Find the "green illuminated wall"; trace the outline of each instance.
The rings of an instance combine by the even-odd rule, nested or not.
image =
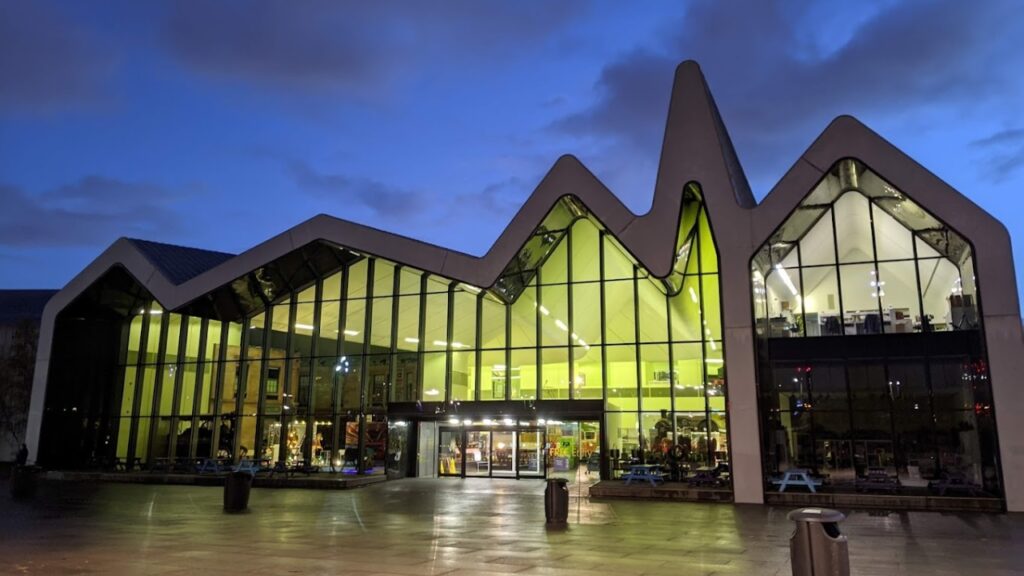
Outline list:
[[[284,460],[293,434],[305,441],[320,433],[333,447],[345,445],[344,423],[360,413],[385,415],[388,403],[604,399],[609,447],[627,451],[639,447],[661,449],[656,425],[665,409],[673,438],[692,447],[692,460],[703,462],[722,456],[726,449],[725,390],[717,255],[698,187],[686,188],[672,273],[666,278],[653,278],[583,206],[568,196],[555,206],[493,287],[474,287],[367,255],[297,293],[284,295],[243,325],[163,313],[156,304],[132,318],[126,330],[119,456],[212,455],[218,448],[279,446],[273,456]]]

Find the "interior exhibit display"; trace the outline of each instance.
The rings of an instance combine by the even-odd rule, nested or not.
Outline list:
[[[321,214],[238,255],[125,238],[114,243],[50,300],[43,314],[28,431],[30,458],[44,467],[146,469],[167,461],[260,459],[269,465],[345,474],[523,479],[556,477],[687,482],[739,502],[759,503],[794,490],[986,500],[1005,510],[1024,510],[1024,424],[999,415],[1024,408],[1024,389],[1013,384],[1024,368],[1019,307],[1008,234],[997,221],[852,117],[835,119],[760,203],[755,200],[698,66],[686,61],[676,72],[651,209],[641,216],[630,212],[577,158],[560,157],[485,255],[477,257]]]

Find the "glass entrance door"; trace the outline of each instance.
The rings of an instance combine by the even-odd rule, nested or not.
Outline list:
[[[439,435],[439,457],[438,461],[439,469],[439,475],[444,476],[461,476],[463,472],[463,430],[459,429],[441,428]]]
[[[538,478],[544,476],[542,449],[543,445],[543,438],[540,428],[526,429],[517,432],[517,477],[528,478]]]
[[[484,430],[477,430],[473,431],[467,431],[466,454],[466,476],[489,476],[491,469],[491,432]]]
[[[516,453],[516,432],[507,430],[497,430],[492,432],[493,438],[493,456],[492,460],[493,472],[493,476],[514,477],[516,473],[515,469]]]

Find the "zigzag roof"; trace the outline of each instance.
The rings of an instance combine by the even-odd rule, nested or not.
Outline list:
[[[837,159],[856,155],[915,197],[899,176],[906,173],[914,186],[939,186],[944,200],[984,216],[987,223],[963,235],[1001,233],[1008,246],[1008,235],[1000,224],[857,121],[845,115],[834,120],[759,205],[755,201],[726,130],[697,63],[686,60],[676,70],[652,206],[646,214],[635,215],[576,158],[568,154],[559,158],[485,255],[477,257],[324,214],[320,214],[236,256],[222,253],[184,249],[203,256],[182,270],[153,260],[151,246],[168,246],[120,238],[51,300],[54,315],[114,266],[124,267],[165,309],[176,310],[222,286],[317,240],[391,260],[476,286],[491,287],[558,200],[568,195],[575,197],[654,275],[662,278],[670,272],[684,186],[689,182],[700,183],[723,260],[741,258],[745,264],[756,246],[763,242]],[[731,314],[749,315],[748,311],[726,311],[727,323]],[[175,251],[160,250],[173,258]],[[1014,282],[1012,271],[1004,279]]]

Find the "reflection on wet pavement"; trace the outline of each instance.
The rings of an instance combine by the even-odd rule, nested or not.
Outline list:
[[[254,489],[248,514],[228,515],[221,512],[221,489],[208,487],[105,484],[45,483],[32,502],[11,502],[6,484],[0,482],[0,574],[279,574],[486,575],[490,574],[589,575],[789,574],[788,539],[792,530],[783,509],[754,506],[642,501],[593,502],[584,496],[572,498],[569,528],[549,531],[544,524],[543,481],[468,479],[407,479],[346,491]],[[854,513],[842,526],[849,539],[854,574],[977,574],[1024,575],[1024,515],[962,515],[923,513],[881,514]]]

